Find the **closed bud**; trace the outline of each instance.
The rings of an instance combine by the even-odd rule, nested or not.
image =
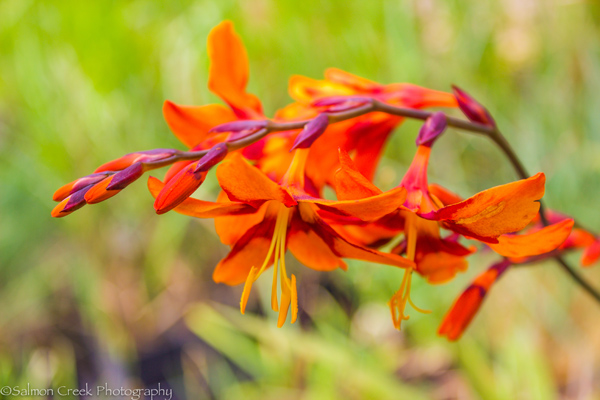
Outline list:
[[[91,185],[80,189],[62,200],[51,212],[52,217],[58,218],[66,216],[79,209],[85,205],[86,201],[84,197],[86,193],[92,186]]]
[[[317,139],[322,135],[328,126],[329,122],[329,118],[327,114],[319,114],[319,115],[307,123],[296,139],[290,151],[294,150],[298,148],[309,148],[314,142]]]
[[[196,169],[194,171],[195,173],[207,171],[221,161],[227,156],[228,152],[228,146],[224,143],[219,143],[211,148],[198,162]]]
[[[109,162],[102,165],[96,169],[96,173],[108,171],[120,171],[130,166],[135,163],[147,163],[162,160],[170,157],[179,152],[175,149],[153,149],[153,150],[131,153],[120,158]]]
[[[144,165],[140,162],[136,162],[130,166],[118,172],[113,176],[111,181],[106,188],[106,189],[110,191],[115,190],[121,190],[123,189],[136,180],[141,177],[144,172]]]
[[[54,193],[53,198],[54,201],[61,201],[72,194],[88,186],[90,186],[106,178],[109,174],[107,171],[102,173],[96,173],[80,178],[65,185],[60,188]]]
[[[496,124],[488,110],[468,94],[459,88],[453,85],[452,87],[454,95],[461,110],[470,121],[482,124],[495,129]]]
[[[102,181],[92,186],[85,194],[85,199],[88,204],[95,204],[106,200],[118,194],[121,190],[107,190],[107,188],[111,183],[115,175],[113,175],[106,178]]]
[[[366,104],[371,103],[372,99],[368,97],[356,96],[331,96],[329,97],[325,97],[317,100],[312,103],[312,106],[317,107],[322,107],[339,106],[352,103],[354,107]]]
[[[434,112],[431,116],[427,118],[420,130],[418,136],[416,140],[416,145],[419,146],[423,145],[429,147],[431,147],[435,141],[445,130],[447,126],[447,122],[445,114],[442,112]]]
[[[268,120],[240,120],[222,124],[214,127],[209,130],[209,132],[214,133],[232,132],[233,133],[240,132],[245,131],[243,132],[249,133],[257,131],[266,127],[268,123]]]
[[[473,282],[459,297],[445,316],[438,330],[438,334],[446,337],[452,341],[459,339],[467,328],[479,309],[487,293],[492,285],[507,269],[511,264],[507,259],[492,266],[482,274],[477,277]]]
[[[176,207],[194,193],[203,182],[206,176],[207,172],[194,172],[200,162],[196,161],[187,166],[180,171],[168,181],[155,199],[154,207],[157,214],[162,214],[167,212]]]

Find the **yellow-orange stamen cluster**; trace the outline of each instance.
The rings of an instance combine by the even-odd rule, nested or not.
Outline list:
[[[252,267],[250,272],[246,280],[240,303],[240,311],[244,314],[250,292],[252,285],[264,271],[268,266],[273,256],[273,279],[271,299],[271,304],[273,311],[279,311],[278,323],[278,327],[282,327],[286,320],[288,311],[291,304],[292,312],[291,323],[296,322],[298,311],[296,279],[293,274],[288,279],[285,263],[286,241],[288,222],[290,213],[290,209],[281,205],[278,211],[275,227],[270,246],[265,260],[260,268]],[[280,283],[281,293],[281,301],[278,305],[277,286],[278,269],[281,269]]]
[[[406,303],[410,304],[416,311],[423,313],[429,313],[432,311],[422,309],[416,306],[410,298],[411,285],[413,268],[405,269],[403,278],[399,290],[393,295],[388,303],[390,309],[394,327],[399,330],[403,320],[407,320],[411,317],[405,314]],[[414,261],[415,257],[417,237],[416,220],[417,216],[412,213],[408,213],[406,220],[406,240],[407,246],[406,251],[406,255],[409,260]]]

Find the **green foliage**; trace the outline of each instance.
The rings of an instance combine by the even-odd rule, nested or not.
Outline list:
[[[451,344],[434,334],[442,316],[470,278],[491,263],[489,256],[473,258],[470,271],[447,285],[431,287],[417,280],[412,296],[417,304],[434,311],[429,315],[413,314],[402,332],[393,331],[385,303],[400,281],[401,271],[354,262],[347,274],[337,271],[325,277],[297,265],[301,302],[309,322],[277,329],[268,304],[268,288],[258,283],[245,317],[235,310],[242,289],[212,284],[211,269],[227,251],[213,233],[212,222],[191,220],[178,214],[154,215],[151,197],[140,181],[109,202],[87,207],[66,219],[52,220],[52,192],[64,183],[91,172],[99,164],[136,150],[179,146],[162,119],[161,108],[165,98],[188,105],[218,101],[206,88],[207,74],[206,35],[222,19],[232,19],[247,46],[251,67],[250,90],[262,99],[268,115],[288,103],[287,78],[294,73],[320,79],[325,68],[334,66],[379,82],[410,82],[445,91],[456,82],[488,107],[531,172],[543,171],[548,175],[546,204],[573,215],[590,227],[598,227],[600,127],[600,16],[597,5],[585,2],[499,1],[303,1],[279,0],[150,2],[63,1],[59,2],[4,0],[0,4],[0,251],[0,385],[76,386],[77,373],[90,364],[101,383],[112,379],[139,388],[138,375],[145,354],[157,354],[176,343],[182,367],[166,379],[191,397],[239,398],[515,399],[598,398],[598,321],[600,310],[551,264],[510,272],[494,289],[462,342]],[[432,159],[432,179],[464,195],[514,179],[512,171],[489,141],[452,131],[441,139]],[[378,184],[390,187],[399,181],[412,155],[418,124],[410,122],[395,133],[378,173]],[[216,196],[215,183],[201,189],[203,196]],[[584,273],[599,285],[597,270]],[[318,282],[335,289],[335,297]],[[264,309],[266,317],[250,315]]]

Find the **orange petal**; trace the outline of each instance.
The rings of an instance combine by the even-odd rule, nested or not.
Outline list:
[[[190,149],[200,143],[212,135],[207,132],[213,127],[224,123],[233,121],[237,119],[234,113],[228,108],[222,105],[217,104],[213,104],[201,106],[189,106],[179,105],[167,100],[163,106],[163,114],[165,119],[171,130],[180,141]]]
[[[439,185],[435,184],[430,184],[428,187],[429,193],[439,200],[445,206],[461,202],[463,198],[451,191]]]
[[[230,202],[222,203],[205,201],[189,197],[172,210],[176,212],[186,215],[198,218],[213,218],[227,216],[239,216],[250,213],[255,213],[256,209],[243,203],[236,203]],[[155,177],[150,176],[148,179],[148,188],[153,197],[156,198],[166,185]]]
[[[545,227],[532,233],[519,235],[503,235],[498,238],[498,244],[488,244],[494,251],[503,256],[508,257],[526,257],[538,255],[546,253],[556,249],[567,239],[572,229],[574,222],[571,218]]]
[[[332,82],[338,83],[352,88],[358,92],[370,92],[374,90],[379,89],[382,85],[376,82],[369,80],[339,69],[335,68],[327,68],[324,74],[326,79]]]
[[[294,75],[289,80],[288,92],[293,99],[304,104],[309,104],[318,99],[325,97],[345,95],[351,95],[356,93],[353,89],[341,84],[325,80],[317,80],[298,75]]]
[[[108,177],[91,187],[85,194],[85,199],[88,204],[95,204],[106,200],[118,194],[122,190],[108,190],[106,189],[113,179],[114,175]]]
[[[216,232],[223,244],[231,245],[241,238],[246,231],[263,220],[268,207],[269,207],[269,201],[261,206],[258,210],[250,206],[246,205],[255,212],[240,215],[224,216],[216,217],[214,220]],[[217,199],[217,203],[242,204],[244,203],[233,203],[229,201],[225,192],[221,191]]]
[[[195,161],[192,160],[188,160],[184,161],[179,161],[173,164],[167,171],[164,178],[164,182],[168,182],[183,169],[187,167],[187,166]]]
[[[458,233],[487,242],[497,243],[496,238],[503,234],[519,231],[528,225],[538,212],[540,205],[538,201],[544,194],[545,175],[541,172],[532,177],[492,188],[479,193],[461,202],[441,208],[433,214],[433,219],[444,222],[448,228]]]
[[[291,253],[304,265],[315,270],[322,271],[330,271],[339,268],[346,270],[347,266],[331,249],[327,243],[318,235],[314,231],[310,230],[293,229],[288,235],[288,247]]]
[[[295,197],[298,202],[302,202],[314,204],[321,209],[328,211],[341,213],[341,215],[352,216],[356,217],[364,221],[371,221],[382,217],[398,209],[404,202],[406,198],[406,189],[402,187],[397,187],[393,189],[375,196],[365,198],[356,200],[350,200],[336,201],[319,199],[305,195],[301,197]]]
[[[422,109],[420,108],[439,107],[457,107],[458,105],[457,101],[453,94],[441,91],[434,90],[407,83],[397,83],[384,86],[384,91],[394,97],[389,102],[393,104],[398,104],[406,107]]]
[[[437,284],[446,282],[452,279],[459,272],[467,271],[468,263],[465,257],[441,252],[427,254],[417,261],[417,270],[422,276],[426,277],[428,283]]]
[[[179,205],[195,192],[204,181],[207,172],[201,172],[195,173],[194,171],[199,161],[196,161],[180,171],[173,178],[167,182],[158,194],[155,199],[154,207],[157,214],[163,214],[173,209]]]
[[[243,202],[251,205],[257,208],[266,201],[275,200],[280,202],[289,207],[297,204],[288,191],[276,183],[272,181],[261,171],[257,168],[251,165],[238,153],[232,153],[229,158],[222,162],[217,168],[217,177],[221,187],[227,194],[230,200]]]
[[[298,205],[299,215],[292,223],[293,228],[301,230],[306,232],[311,230],[323,240],[336,256],[343,258],[348,258],[373,262],[375,263],[395,266],[403,268],[415,268],[415,263],[398,255],[385,253],[350,243],[346,239],[342,237],[316,215],[310,206],[305,204]]]
[[[339,200],[355,200],[378,195],[383,192],[373,184],[360,173],[352,160],[346,151],[342,149],[339,149],[339,155],[340,167],[335,174],[335,188],[337,196]]]
[[[263,221],[247,230],[244,234],[234,245],[229,253],[216,267],[213,273],[213,280],[218,283],[225,283],[229,285],[236,285],[244,282],[253,266],[258,266],[262,265],[268,253],[275,225],[275,218],[270,218]],[[272,264],[272,259],[268,261]]]
[[[242,41],[235,31],[231,21],[224,21],[211,30],[208,37],[208,53],[210,60],[209,78],[208,85],[209,89],[228,103],[238,117],[242,119],[252,119],[263,115],[261,103],[256,96],[245,91],[249,75],[249,64],[247,54]]]
[[[597,240],[585,250],[582,256],[581,261],[582,266],[588,267],[597,262],[600,257],[600,240]]]
[[[583,229],[579,228],[574,228],[571,233],[567,239],[560,247],[560,249],[583,248],[587,247],[591,245],[595,242],[595,237],[589,232]]]

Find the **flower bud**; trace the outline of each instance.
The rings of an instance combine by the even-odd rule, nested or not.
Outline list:
[[[231,133],[246,131],[249,133],[257,131],[266,127],[268,123],[268,120],[240,120],[218,125],[214,127],[209,130],[210,133],[214,133],[233,132]]]
[[[86,193],[92,186],[91,185],[83,188],[73,193],[64,199],[53,209],[51,213],[52,217],[58,218],[66,216],[82,207],[87,203],[84,197]]]
[[[317,139],[322,135],[328,126],[329,122],[329,118],[327,114],[319,114],[319,115],[307,123],[296,139],[290,151],[294,150],[298,148],[309,148],[313,143]]]
[[[140,162],[136,162],[130,166],[118,172],[113,176],[111,181],[106,188],[106,189],[110,191],[115,190],[121,190],[123,189],[136,180],[141,177],[144,172],[144,165]]]
[[[492,266],[482,274],[477,277],[473,282],[459,297],[454,303],[444,318],[438,330],[438,334],[446,337],[452,341],[459,339],[464,332],[479,309],[489,289],[506,270],[511,265],[509,261],[505,260]]]
[[[462,110],[465,115],[470,121],[482,124],[495,129],[496,124],[489,111],[467,93],[453,85],[452,88],[460,109]]]
[[[53,196],[53,201],[62,201],[62,200],[85,187],[90,186],[100,181],[110,175],[107,171],[102,173],[96,173],[89,175],[83,177],[73,181],[63,186],[56,191]]]
[[[131,153],[115,160],[110,161],[102,165],[96,169],[96,173],[108,171],[119,171],[128,167],[137,162],[142,163],[157,161],[171,157],[179,151],[175,149],[153,149],[153,150]]]
[[[203,182],[206,176],[207,172],[194,172],[198,165],[199,161],[195,161],[187,166],[180,171],[167,182],[156,198],[154,205],[157,214],[163,214],[173,209],[194,193]]]
[[[423,145],[429,147],[431,147],[437,138],[443,133],[446,128],[447,124],[446,115],[442,112],[436,112],[429,116],[421,128],[419,132],[418,136],[416,140],[416,145],[419,146]]]
[[[224,143],[219,143],[211,148],[198,162],[196,169],[195,168],[194,173],[203,172],[207,171],[221,161],[227,156],[228,152],[228,146]]]

